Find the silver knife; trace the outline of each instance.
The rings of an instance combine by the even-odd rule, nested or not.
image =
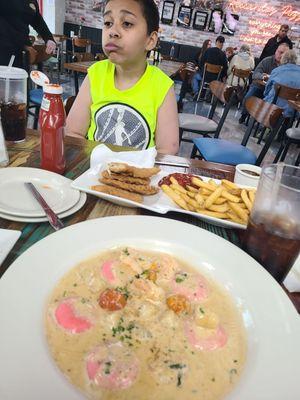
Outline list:
[[[64,227],[63,223],[55,213],[49,206],[45,200],[36,188],[33,183],[29,182],[25,182],[25,185],[30,191],[41,206],[45,212],[51,226],[56,230],[58,230]]]

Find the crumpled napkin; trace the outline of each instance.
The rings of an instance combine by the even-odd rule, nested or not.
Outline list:
[[[289,273],[283,283],[286,288],[291,292],[300,292],[300,256],[297,258],[294,265]]]
[[[157,153],[156,148],[154,147],[145,150],[131,151],[115,152],[111,150],[104,144],[100,144],[93,150],[91,155],[90,162],[90,167],[93,168],[101,163],[105,170],[109,162],[123,162],[133,166],[144,168],[149,168],[154,166],[155,160]]]

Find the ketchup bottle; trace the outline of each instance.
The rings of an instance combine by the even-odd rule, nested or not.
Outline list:
[[[61,95],[63,91],[62,86],[55,84],[44,84],[44,94],[39,115],[39,121],[41,132],[41,168],[61,174],[64,173],[66,164],[64,150],[64,128],[66,119],[64,106],[62,100]]]

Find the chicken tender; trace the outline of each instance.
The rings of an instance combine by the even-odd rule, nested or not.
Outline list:
[[[120,197],[133,201],[140,203],[144,202],[143,201],[143,198],[140,194],[134,193],[114,187],[106,185],[95,185],[90,187],[92,188],[90,189],[94,190],[111,195],[117,196]]]
[[[137,184],[145,185],[149,185],[150,183],[150,178],[140,178],[124,175],[126,174],[108,173],[110,172],[106,170],[102,172],[102,177],[104,178],[118,180],[122,182]]]
[[[132,184],[109,178],[103,178],[103,177],[99,179],[101,183],[119,188],[131,192],[133,192],[146,195],[152,195],[157,193],[159,189],[155,187],[148,185],[144,185]]]
[[[128,176],[130,176],[138,178],[149,178],[152,176],[157,174],[160,170],[161,169],[157,167],[147,168],[140,168],[128,165],[129,164],[123,163],[118,163],[112,162],[108,164],[108,171],[119,174],[125,174]]]

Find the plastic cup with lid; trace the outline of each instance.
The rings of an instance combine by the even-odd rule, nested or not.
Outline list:
[[[1,119],[5,140],[17,142],[25,140],[27,117],[26,113],[27,99],[27,82],[28,74],[24,69],[7,66],[0,66],[0,97]]]

